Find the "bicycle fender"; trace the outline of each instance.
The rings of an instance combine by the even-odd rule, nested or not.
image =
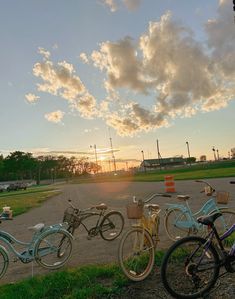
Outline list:
[[[218,207],[218,208],[211,211],[208,215],[210,215],[217,212],[221,210],[228,210],[232,208],[230,206],[230,208],[226,206],[222,206]]]

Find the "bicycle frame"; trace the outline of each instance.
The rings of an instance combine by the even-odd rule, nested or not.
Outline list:
[[[42,234],[49,230],[52,232],[56,232],[62,229],[62,227],[60,224],[56,224],[45,228],[41,231],[37,231],[34,233],[30,242],[23,242],[17,239],[9,233],[8,233],[4,231],[0,231],[0,241],[2,241],[12,253],[24,263],[27,263],[33,260],[34,260],[34,248],[37,241],[38,241]],[[24,251],[21,253],[16,250],[13,245],[13,244],[17,244],[23,246],[24,246]],[[49,247],[42,250],[41,251],[41,255],[46,255],[51,252],[51,248]]]
[[[175,221],[176,226],[189,229],[191,228],[196,229],[198,230],[202,228],[202,224],[201,224],[196,221],[197,217],[201,215],[207,215],[219,211],[219,209],[216,203],[214,198],[212,198],[206,201],[206,202],[197,212],[193,213],[188,203],[188,201],[185,202],[185,204],[167,204],[168,208],[167,207],[166,212],[171,211],[169,210],[177,209],[181,210],[184,215],[186,216],[187,220],[185,221],[181,221],[177,219]],[[219,207],[227,210],[227,207],[223,206]],[[224,222],[223,218],[222,221]]]
[[[100,213],[96,212],[90,212],[84,211],[86,212],[81,212],[80,215],[76,215],[80,218],[80,225],[82,225],[84,227],[88,234],[91,229],[95,229],[96,233],[97,234],[98,234],[100,230],[100,226],[102,219],[103,218],[105,214],[105,210],[101,210],[101,212]],[[99,216],[99,217],[97,221],[95,226],[90,229],[88,229],[85,223],[82,222],[88,218],[92,217],[93,216]]]

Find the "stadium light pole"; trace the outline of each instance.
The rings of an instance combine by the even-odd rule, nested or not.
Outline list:
[[[213,145],[212,150],[214,154],[214,159],[216,162],[216,156],[215,151],[216,151],[214,147]]]
[[[141,153],[142,153],[143,164],[144,168],[144,172],[146,173],[146,169],[144,155],[144,151],[142,149]]]
[[[90,148],[94,148],[95,157],[97,168],[97,174],[98,172],[98,166],[97,155],[96,144],[93,145],[95,146],[90,145]]]
[[[190,142],[186,141],[187,148],[189,161],[190,167],[191,165],[191,160],[189,147],[189,143]]]

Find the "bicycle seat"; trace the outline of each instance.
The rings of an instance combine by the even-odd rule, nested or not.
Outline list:
[[[146,208],[152,210],[150,209],[155,210],[159,210],[160,208],[161,207],[157,204],[149,204],[145,205]]]
[[[28,227],[29,230],[37,231],[41,231],[45,226],[45,224],[44,223],[40,223],[38,224],[34,225],[36,226]]]
[[[102,203],[96,206],[93,207],[96,208],[98,210],[106,210],[108,208],[106,204],[104,203]]]
[[[197,219],[198,222],[203,224],[206,225],[212,225],[216,219],[222,215],[220,212],[217,212],[209,216],[202,216]]]
[[[188,200],[190,197],[189,195],[177,195],[177,199],[184,201]]]

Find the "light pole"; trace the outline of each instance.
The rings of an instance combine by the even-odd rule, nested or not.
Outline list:
[[[189,144],[187,140],[186,142],[188,153],[189,161],[190,167],[191,165],[191,159],[190,155]]]
[[[141,153],[142,153],[143,164],[144,168],[144,172],[146,173],[145,161],[144,156],[144,151],[142,149]]]
[[[217,150],[217,159],[219,162],[219,150],[217,148],[216,152]]]
[[[216,156],[215,151],[216,151],[214,147],[213,145],[212,150],[214,153],[214,159],[216,162]]]
[[[96,144],[93,145],[95,146],[90,145],[90,148],[94,148],[95,157],[97,168],[97,174],[98,172],[98,164],[97,157]]]

